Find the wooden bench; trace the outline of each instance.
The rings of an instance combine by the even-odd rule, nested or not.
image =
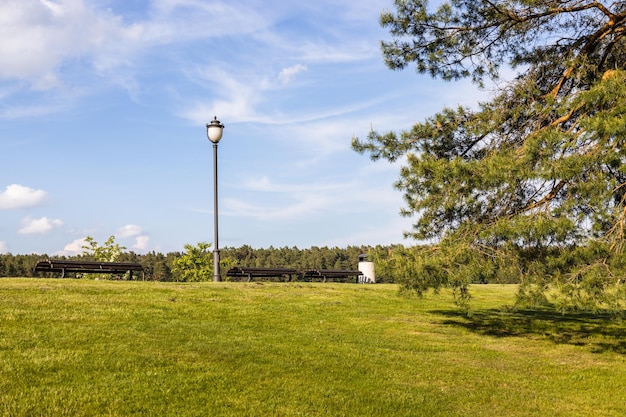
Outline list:
[[[133,272],[142,272],[142,280],[144,277],[144,269],[142,265],[138,263],[122,262],[104,262],[80,260],[56,260],[46,259],[38,262],[33,270],[36,272],[61,273],[61,278],[65,278],[68,272],[79,273],[85,273],[120,274],[130,272],[130,278],[132,281]]]
[[[333,279],[341,279],[346,280],[351,277],[355,277],[355,282],[357,282],[357,277],[364,274],[358,270],[340,270],[318,269],[304,271],[302,275],[304,280],[310,279],[321,278],[322,282],[326,282],[328,278]]]
[[[249,282],[256,278],[277,278],[282,280],[286,277],[289,282],[295,279],[308,280],[320,279],[325,282],[329,279],[341,279],[345,280],[351,277],[359,277],[363,272],[356,270],[340,270],[318,269],[312,269],[300,271],[292,268],[261,268],[236,266],[229,269],[226,274],[228,277],[245,279]]]
[[[248,283],[254,278],[277,278],[282,279],[286,277],[288,281],[292,281],[294,275],[298,277],[299,273],[296,269],[288,268],[265,268],[243,267],[237,266],[229,269],[226,274],[227,276],[235,278],[247,278]]]

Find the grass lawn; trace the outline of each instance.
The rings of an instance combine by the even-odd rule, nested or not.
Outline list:
[[[428,295],[421,299],[399,295],[397,286],[320,283],[209,283],[195,284],[32,279],[0,279],[0,416],[514,416],[626,416],[626,323],[585,314],[562,316],[549,311],[509,311],[501,306],[512,303],[516,287],[489,285],[472,287],[475,312],[469,319],[452,305],[450,294]]]

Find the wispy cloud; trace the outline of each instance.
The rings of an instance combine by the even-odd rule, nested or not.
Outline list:
[[[295,201],[290,203],[277,205],[264,205],[254,202],[230,198],[224,200],[226,211],[225,215],[240,217],[251,217],[266,221],[287,220],[302,218],[310,215],[319,210],[326,208],[325,202],[323,196],[319,195],[311,195],[300,194],[293,196]]]
[[[282,69],[279,74],[278,77],[281,83],[286,84],[290,83],[296,76],[298,74],[307,70],[307,67],[301,64],[296,64],[296,65]]]
[[[257,8],[252,7],[245,1],[241,2],[217,1],[208,2],[201,0],[153,0],[151,9],[150,18],[143,23],[149,36],[152,41],[160,44],[234,35],[243,35],[260,31],[272,22],[269,13],[260,14]]]
[[[67,107],[63,105],[27,105],[25,106],[8,106],[4,108],[0,108],[0,119],[17,119],[32,118],[56,113]]]
[[[264,221],[305,220],[322,212],[347,213],[356,213],[362,211],[363,206],[369,209],[375,206],[387,209],[391,207],[399,210],[401,202],[401,195],[393,190],[390,186],[374,186],[361,181],[341,182],[330,181],[322,182],[302,182],[290,184],[273,182],[267,176],[257,179],[252,179],[242,182],[241,188],[248,191],[246,198],[227,198],[223,199],[224,209],[223,215],[231,216],[252,217]]]
[[[17,184],[11,184],[6,187],[5,191],[0,193],[0,210],[17,209],[32,207],[40,205],[45,201],[47,194],[44,190],[37,190]]]
[[[264,83],[264,79],[253,71],[237,73],[233,67],[232,71],[216,66],[211,66],[198,69],[188,75],[194,78],[195,82],[207,88],[212,85],[219,86],[219,88],[214,88],[214,98],[210,101],[198,101],[180,112],[182,117],[191,121],[195,124],[202,123],[210,115],[218,115],[232,123],[243,121],[259,121],[263,119],[257,114],[256,109],[262,99],[261,93]]]
[[[8,246],[6,242],[2,241],[0,241],[0,254],[3,254],[8,253]]]
[[[251,217],[266,221],[287,220],[302,218],[309,216],[320,210],[325,210],[329,203],[325,194],[330,190],[341,188],[341,184],[284,184],[272,182],[267,176],[259,179],[253,178],[243,181],[239,187],[248,192],[251,197],[247,199],[237,198],[224,198],[225,215],[232,216]],[[261,194],[263,198],[258,198]]]
[[[351,42],[339,44],[335,44],[315,42],[308,42],[300,48],[300,53],[296,55],[297,59],[307,62],[314,63],[328,62],[339,63],[346,63],[365,60],[372,58],[376,55],[377,49],[370,44],[363,42]]]
[[[354,185],[354,183],[313,183],[303,184],[299,183],[295,184],[277,183],[271,180],[266,175],[259,178],[250,178],[242,181],[239,187],[250,191],[256,191],[278,193],[299,193],[308,194],[321,191],[338,190]]]
[[[403,232],[411,230],[412,224],[412,219],[404,218],[399,216],[391,218],[386,222],[382,224],[359,224],[357,230],[352,234],[331,239],[323,243],[322,246],[337,247],[342,247],[358,245],[370,245],[372,246],[381,245],[403,243]],[[411,241],[406,241],[405,244],[410,245]]]

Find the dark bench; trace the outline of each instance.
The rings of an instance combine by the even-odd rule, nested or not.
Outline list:
[[[249,282],[256,278],[260,278],[264,279],[271,278],[277,278],[282,280],[286,277],[289,282],[294,279],[309,280],[320,279],[325,282],[329,279],[341,279],[345,280],[351,277],[357,277],[363,273],[357,270],[343,270],[313,269],[300,271],[292,268],[261,268],[236,266],[229,269],[226,274],[228,277],[245,279]]]
[[[265,268],[243,267],[237,266],[229,269],[226,274],[227,276],[235,278],[246,278],[249,283],[254,278],[277,278],[282,279],[287,277],[288,281],[292,281],[294,275],[298,277],[299,273],[296,269],[288,268]]]
[[[328,278],[333,279],[341,279],[346,280],[351,277],[355,277],[355,283],[357,280],[358,276],[363,275],[362,271],[356,270],[340,270],[318,269],[308,270],[304,271],[302,276],[304,280],[310,279],[321,278],[323,282],[326,282]]]
[[[47,260],[39,261],[34,268],[34,272],[60,273],[62,278],[66,277],[66,273],[70,272],[77,273],[92,273],[115,274],[120,274],[130,272],[130,278],[132,281],[133,272],[141,272],[143,280],[144,269],[142,265],[138,263],[122,262],[104,262],[80,260]]]

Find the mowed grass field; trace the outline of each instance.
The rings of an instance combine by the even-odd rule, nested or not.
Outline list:
[[[472,287],[474,314],[468,318],[454,306],[448,293],[420,298],[399,295],[397,286],[306,283],[205,283],[197,284],[31,279],[0,279],[0,415],[5,416],[621,416],[626,415],[626,323],[605,317],[581,314],[564,316],[548,311],[511,311],[501,306],[513,303],[515,286],[484,285]]]

